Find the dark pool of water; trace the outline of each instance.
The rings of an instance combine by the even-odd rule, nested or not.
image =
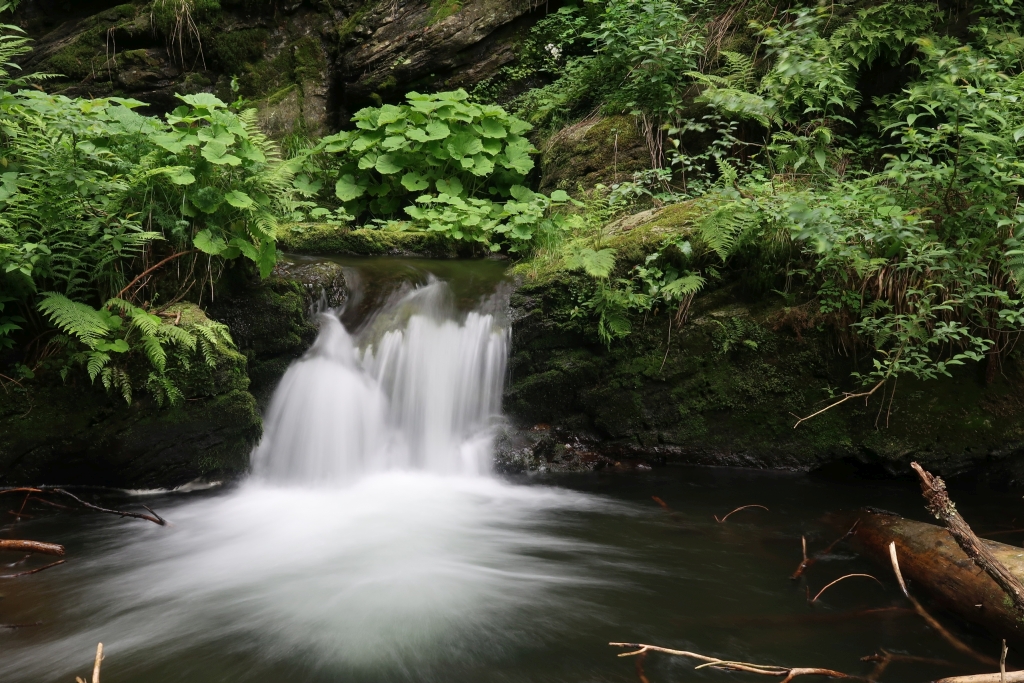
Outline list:
[[[608,641],[646,642],[741,661],[830,668],[866,676],[873,666],[860,659],[883,649],[951,661],[952,667],[892,664],[882,681],[921,681],[979,670],[912,614],[868,610],[907,607],[888,570],[863,561],[841,545],[797,583],[788,578],[801,560],[800,537],[806,534],[812,553],[839,535],[818,521],[827,512],[869,505],[927,519],[914,482],[841,479],[742,470],[663,468],[648,473],[569,475],[450,485],[438,479],[386,478],[354,491],[251,491],[244,485],[221,490],[148,496],[145,501],[176,523],[168,528],[105,515],[47,514],[4,527],[2,535],[65,543],[68,564],[1,584],[0,623],[44,622],[37,626],[0,632],[0,679],[6,683],[68,681],[89,671],[96,640],[108,643],[103,683],[338,681],[637,681],[633,659],[619,659]],[[1014,528],[1024,512],[1020,496],[952,486],[959,508],[980,532]],[[650,654],[645,661],[649,681],[761,679],[755,676],[699,671],[682,658]],[[938,612],[948,626],[978,649],[997,657],[996,641]],[[806,599],[835,578],[853,572],[873,573],[882,583],[852,578],[832,588],[815,606]],[[713,518],[746,503],[768,507],[741,511],[721,525]],[[113,495],[108,502],[131,506],[139,499]],[[999,541],[1020,544],[1023,536],[1001,535]]]

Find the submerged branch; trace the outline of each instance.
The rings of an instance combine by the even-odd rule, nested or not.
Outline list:
[[[890,542],[889,547],[889,553],[893,569],[902,592],[906,598],[910,601],[918,615],[933,629],[954,648],[988,666],[995,666],[997,663],[993,658],[978,652],[959,639],[942,626],[931,614],[927,612],[918,600],[911,595],[907,589],[899,564],[895,542]]]
[[[4,575],[0,575],[0,579],[11,579],[34,574],[59,565],[65,564],[67,560],[59,560],[50,564],[34,569],[14,574]]]
[[[49,486],[33,488],[29,487],[8,488],[0,490],[0,494],[20,492],[38,494],[53,493],[69,497],[80,505],[88,509],[115,515],[146,520],[162,526],[167,524],[166,520],[161,517],[154,511],[146,505],[141,505],[152,514],[148,514],[104,508],[85,501],[64,489]],[[38,498],[33,499],[57,507],[64,507]]]
[[[758,504],[750,504],[741,506],[733,510],[728,513],[723,517],[720,520],[717,515],[713,515],[716,522],[723,523],[733,514],[742,510],[750,508],[759,508],[768,511],[770,510],[766,507]]]
[[[783,683],[787,683],[797,676],[806,675],[826,676],[831,678],[858,679],[858,677],[829,669],[817,668],[804,668],[800,667],[790,668],[773,665],[764,665],[742,662],[728,661],[687,651],[677,650],[647,644],[610,642],[609,646],[634,648],[634,651],[618,654],[622,657],[644,655],[648,652],[657,652],[694,659],[704,662],[696,668],[713,668],[725,671],[739,671],[783,678]]]
[[[790,578],[793,580],[799,579],[808,568],[817,562],[818,558],[822,556],[826,556],[831,553],[835,546],[849,538],[855,533],[860,522],[859,518],[844,535],[834,541],[821,553],[809,558],[807,554],[806,543],[806,538],[802,536],[803,554],[803,560],[794,573]]]

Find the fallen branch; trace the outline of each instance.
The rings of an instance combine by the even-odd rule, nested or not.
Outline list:
[[[168,262],[175,259],[195,252],[195,248],[181,252],[173,254],[147,269],[137,276],[117,294],[116,298],[120,298],[130,289],[143,278],[159,268]]]
[[[726,514],[723,518],[719,519],[717,515],[713,515],[716,522],[723,523],[733,514],[739,511],[750,508],[759,508],[768,511],[770,510],[766,507],[758,504],[742,505]]]
[[[831,678],[852,679],[859,678],[844,673],[828,669],[818,668],[790,668],[772,665],[763,665],[741,662],[728,661],[691,652],[644,644],[611,642],[609,646],[634,648],[634,651],[619,654],[618,657],[624,657],[644,655],[648,652],[658,652],[695,659],[704,663],[695,668],[712,668],[725,671],[740,671],[783,678],[783,683],[787,683],[797,676],[806,675],[826,676]]]
[[[943,480],[928,473],[915,461],[911,466],[919,474],[923,494],[928,502],[928,510],[945,525],[950,534],[968,557],[997,583],[1012,601],[1020,617],[1024,619],[1024,584],[1003,565],[989,550],[974,533],[957,511],[955,506],[949,498]]]
[[[63,546],[57,544],[26,540],[0,540],[0,551],[10,551],[34,553],[62,556],[66,553]]]
[[[806,538],[802,536],[803,552],[803,560],[794,573],[790,578],[793,580],[799,579],[805,571],[817,561],[819,557],[826,556],[831,553],[835,546],[852,536],[855,532],[860,520],[858,519],[846,533],[841,537],[837,539],[822,552],[808,559],[806,547]]]
[[[988,666],[993,666],[997,664],[995,660],[988,656],[978,652],[952,634],[946,629],[931,615],[924,608],[908,591],[899,566],[895,542],[890,542],[889,547],[889,552],[892,565],[901,590],[905,596],[912,604],[915,610],[925,621],[931,627],[944,639],[956,649],[965,654]]]
[[[885,384],[885,379],[876,384],[873,388],[868,391],[855,393],[845,392],[843,398],[808,416],[798,419],[793,428],[796,429],[801,423],[825,412],[851,399],[864,397],[866,400]]]
[[[842,576],[823,587],[819,592],[810,602],[812,603],[816,602],[825,591],[832,586],[846,579],[856,577],[863,577],[870,578],[881,586],[883,585],[877,578],[869,574],[857,573]]]
[[[0,579],[11,579],[33,574],[37,573],[55,566],[61,565],[66,563],[66,560],[59,560],[50,564],[34,569],[14,574],[6,575],[0,575]]]
[[[162,526],[168,523],[149,507],[145,505],[141,506],[150,511],[151,515],[129,511],[104,508],[87,502],[62,488],[50,487],[40,487],[36,488],[20,487],[0,490],[0,494],[25,492],[39,494],[54,493],[69,497],[84,507],[95,511],[113,514],[123,517],[129,517],[146,520]],[[32,499],[57,507],[63,507],[36,497]]]

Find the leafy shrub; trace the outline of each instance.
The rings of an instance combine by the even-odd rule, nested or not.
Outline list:
[[[177,402],[181,395],[166,376],[168,349],[196,353],[198,340],[211,331],[186,332],[158,316],[163,306],[190,295],[200,297],[229,259],[245,258],[266,276],[276,260],[276,216],[292,208],[293,162],[281,161],[276,147],[256,128],[254,111],[236,114],[210,94],[182,96],[183,104],[164,120],[135,113],[140,102],[120,98],[76,99],[40,92],[8,79],[0,82],[0,349],[17,347],[19,338],[33,343],[17,350],[31,372],[43,364],[56,365],[64,376],[69,365],[83,364],[90,377],[131,400],[132,387],[145,387],[161,401]],[[10,26],[0,32],[0,65],[28,47]],[[159,268],[184,257],[188,267],[175,270]],[[149,370],[142,370],[136,360],[143,359]]]
[[[495,251],[506,245],[512,251],[522,250],[532,241],[535,230],[551,227],[545,215],[552,200],[529,190],[523,183],[535,164],[530,156],[537,151],[522,134],[530,129],[529,124],[506,113],[500,106],[475,104],[464,90],[427,95],[408,93],[408,104],[362,109],[353,118],[357,128],[322,139],[320,148],[334,156],[335,193],[346,211],[358,221],[412,219],[413,227],[443,232],[456,239],[478,242]],[[556,203],[569,200],[564,192],[552,196]],[[300,181],[308,191],[316,190],[306,178]]]

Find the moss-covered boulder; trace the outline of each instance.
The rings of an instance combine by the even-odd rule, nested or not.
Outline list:
[[[592,322],[578,308],[592,290],[593,282],[584,275],[560,270],[555,263],[532,271],[528,263],[517,268],[519,285],[512,298],[513,344],[505,408],[523,432],[510,444],[510,467],[529,463],[597,466],[630,460],[814,470],[841,461],[893,473],[906,473],[912,460],[946,475],[1000,467],[1007,479],[1024,479],[1024,397],[1024,362],[1011,356],[995,381],[987,384],[982,366],[958,367],[953,377],[919,383],[905,378],[868,398],[849,401],[794,427],[799,417],[810,415],[842,397],[842,392],[859,390],[850,372],[870,370],[870,358],[848,355],[829,332],[817,327],[810,306],[787,306],[778,294],[749,298],[738,283],[722,285],[696,298],[683,328],[669,325],[674,311],[659,311],[633,320],[633,333],[607,348],[598,341]],[[639,261],[666,237],[688,229],[691,208],[684,204],[632,217],[610,227],[606,245],[618,248],[622,268]]]
[[[239,350],[247,360],[251,391],[261,407],[266,405],[273,390],[290,363],[299,357],[309,348],[316,336],[317,329],[311,315],[312,293],[299,281],[279,273],[262,281],[252,280],[230,287],[226,284],[208,311],[211,317],[228,325]]]
[[[173,364],[169,371],[185,400],[175,407],[161,407],[150,397],[140,394],[128,406],[121,397],[90,383],[81,371],[70,373],[66,383],[45,377],[21,386],[9,383],[0,392],[0,484],[91,484],[130,488],[171,488],[199,478],[214,481],[247,471],[249,452],[261,435],[262,425],[254,397],[249,393],[245,357],[222,340],[210,348],[210,364],[197,355],[189,365]],[[208,322],[202,311],[192,304],[180,304],[164,312],[185,329]]]
[[[572,191],[581,186],[588,189],[600,183],[609,186],[615,183],[632,180],[634,172],[651,168],[651,156],[644,138],[639,131],[637,121],[632,116],[613,116],[608,118],[590,119],[571,125],[559,131],[540,144],[542,153],[539,164],[541,172],[540,190],[544,192],[560,189]]]

